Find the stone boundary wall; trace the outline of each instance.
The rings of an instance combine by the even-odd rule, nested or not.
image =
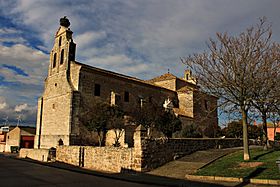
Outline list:
[[[0,143],[0,152],[5,152],[5,148],[6,146],[4,142],[4,144]]]
[[[134,162],[134,149],[132,148],[126,148],[106,147],[96,147],[94,148],[90,147],[86,147],[85,152],[85,158],[89,158],[85,160],[85,167],[88,168],[92,168],[98,170],[102,170],[116,172],[120,172],[123,170],[135,170],[136,168]]]
[[[100,170],[111,172],[121,172],[125,170],[131,170],[143,172],[156,168],[170,161],[174,160],[175,157],[185,155],[199,150],[203,150],[222,147],[223,148],[235,147],[242,146],[242,139],[222,139],[200,138],[172,139],[161,138],[155,139],[139,138],[134,140],[134,148],[128,148],[107,146],[105,147],[81,146],[58,146],[56,150],[56,160],[62,162],[91,169]]]
[[[169,139],[159,138],[154,140],[148,139],[143,139],[142,142],[142,167],[141,165],[143,171],[148,171],[152,169],[156,168],[166,163],[175,159],[175,157],[186,155],[196,151],[217,148],[226,148],[243,146],[243,140],[241,139],[229,138],[225,139],[215,138],[199,138]]]
[[[58,161],[70,164],[77,166],[79,166],[79,152],[80,146],[57,146],[56,149],[56,161]]]
[[[19,157],[22,158],[29,158],[35,160],[46,162],[48,161],[49,155],[49,149],[33,149],[21,148],[19,153]]]
[[[112,172],[120,172],[123,170],[137,170],[136,166],[140,168],[140,156],[138,163],[136,159],[134,148],[111,147],[111,146],[104,147],[82,146],[58,146],[56,150],[56,160],[62,162],[68,163],[73,165],[80,166],[91,169],[107,171]],[[81,150],[81,149],[83,149],[83,154]]]

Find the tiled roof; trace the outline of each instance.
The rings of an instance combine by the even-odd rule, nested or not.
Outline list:
[[[185,87],[187,86],[183,87],[177,90],[177,92],[186,92],[184,93],[195,90],[191,87]]]
[[[36,128],[34,127],[20,127],[21,131],[21,135],[35,135],[36,133]]]
[[[194,88],[198,86],[185,80],[181,78],[177,77],[174,75],[170,73],[165,73],[167,74],[164,74],[160,76],[154,78],[146,81],[144,82],[151,83],[159,82],[161,81],[174,79],[185,82],[189,87],[193,87]]]
[[[167,74],[164,74],[160,76],[154,78],[146,81],[144,82],[152,83],[165,80],[175,79],[178,78],[174,75],[170,73],[165,73]]]
[[[29,135],[33,134],[34,136],[36,133],[36,127],[28,126],[9,126],[9,132],[10,132],[16,128],[20,128],[22,136],[23,135]]]

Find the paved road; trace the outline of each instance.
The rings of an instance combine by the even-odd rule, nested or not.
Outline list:
[[[139,187],[147,186],[150,187],[155,187],[158,185],[152,185],[135,183],[126,181],[103,177],[86,174],[81,173],[63,169],[60,169],[39,164],[8,157],[0,153],[0,187],[13,186],[63,186],[88,186],[107,187],[111,186],[116,187],[130,187],[128,186]],[[179,186],[217,186],[216,184],[210,184],[197,182],[185,181],[182,183],[181,181]],[[145,177],[137,176],[140,178],[144,181]],[[170,186],[178,186],[172,183]],[[155,180],[161,180],[160,178]]]
[[[152,185],[146,185],[117,180],[99,177],[94,176],[55,168],[45,166],[15,159],[8,158],[0,155],[0,186],[46,186],[97,186],[104,187],[108,186],[121,187],[130,187],[128,186],[139,187],[148,186],[152,187]]]

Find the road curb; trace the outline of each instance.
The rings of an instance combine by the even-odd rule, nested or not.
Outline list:
[[[265,179],[250,179],[250,183],[255,184],[263,184],[276,185],[280,185],[280,180]]]
[[[212,181],[229,182],[248,182],[252,184],[261,184],[276,185],[280,185],[280,180],[266,179],[249,179],[245,178],[229,177],[215,176],[211,176],[193,175],[187,174],[185,177],[186,179],[191,180],[200,181],[198,180]]]

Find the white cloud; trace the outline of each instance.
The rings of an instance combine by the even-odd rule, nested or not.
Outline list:
[[[7,107],[7,103],[6,102],[2,102],[1,104],[0,102],[0,110],[5,109]]]
[[[15,105],[11,105],[8,103],[7,102],[5,97],[1,96],[0,97],[0,121],[4,122],[7,117],[8,117],[8,122],[9,124],[18,122],[17,121],[17,117],[20,115],[21,115],[22,123],[25,124],[35,125],[35,123],[37,107],[33,105],[29,105],[26,103]],[[1,90],[0,92],[1,94]]]
[[[19,68],[25,72],[29,76],[23,76],[14,72],[14,71],[2,67],[0,70],[0,75],[4,77],[6,81],[11,82],[20,82],[28,84],[42,84],[42,80],[43,80],[47,73],[48,61],[49,56],[40,51],[26,46],[21,44],[17,44],[10,47],[2,46],[0,46],[0,65],[7,64],[5,65],[15,66]]]
[[[114,54],[116,55],[111,55],[105,56],[95,57],[86,61],[86,63],[93,66],[111,70],[120,73],[133,76],[141,74],[146,72],[153,68],[142,61],[138,59],[133,59],[128,57],[128,56],[121,54]]]
[[[32,0],[15,0],[13,1],[0,1],[1,13],[10,19],[17,29],[8,27],[0,28],[0,41],[0,64],[6,64],[16,66],[29,75],[28,77],[17,74],[12,70],[0,69],[0,74],[7,81],[20,84],[0,86],[0,94],[6,97],[7,108],[11,109],[20,103],[28,103],[28,106],[35,106],[36,98],[41,94],[43,86],[43,80],[48,70],[48,55],[39,50],[48,51],[52,48],[54,35],[59,26],[59,19],[65,15],[70,19],[74,40],[77,45],[77,60],[83,63],[146,79],[165,73],[169,69],[173,73],[179,76],[183,74],[184,67],[180,62],[179,58],[205,49],[205,42],[210,37],[215,37],[215,33],[227,31],[232,34],[237,34],[256,22],[259,17],[265,16],[273,23],[274,40],[280,41],[279,33],[280,29],[279,9],[280,1],[274,0],[249,0],[245,1],[241,0],[232,1],[228,0],[213,0],[209,1],[201,0],[157,0],[153,1],[147,0],[138,1],[124,0],[108,0],[104,1],[92,0],[83,0],[77,1],[63,0],[59,1],[55,0],[42,1]],[[21,43],[13,46],[1,46],[5,42]],[[35,43],[26,39],[26,35],[40,41]],[[37,48],[27,47],[27,42]]]
[[[16,120],[18,113],[22,114],[22,121],[25,123],[31,123],[34,125],[36,117],[36,98],[41,95],[43,89],[44,79],[46,77],[48,64],[48,56],[42,52],[36,49],[35,49],[21,44],[17,44],[12,46],[0,46],[0,75],[3,79],[3,83],[0,87],[0,106],[1,110],[0,115],[0,121],[7,116],[9,117],[9,121],[11,122]],[[18,68],[23,71],[23,75],[15,72],[16,71],[8,67],[14,67]]]
[[[23,33],[21,32],[23,31],[19,30],[12,28],[0,28],[0,44],[5,42],[12,43],[24,43],[26,42],[26,38],[25,40],[22,36],[19,36]]]
[[[26,41],[27,40],[21,37],[7,37],[5,38],[0,38],[0,43],[6,42],[19,43],[25,43]]]
[[[112,55],[100,57],[93,58],[90,62],[94,65],[98,65],[111,66],[120,66],[127,65],[132,63],[132,59],[131,59],[125,55],[120,54],[118,55]]]
[[[0,34],[5,34],[3,35],[12,34],[18,34],[22,33],[22,31],[12,28],[0,28]]]
[[[104,39],[106,37],[106,33],[103,31],[104,32],[99,32],[90,31],[86,32],[75,37],[75,42],[78,43],[80,48],[85,49],[87,46],[88,48],[90,44],[93,45],[94,43],[95,42],[101,39]]]
[[[145,64],[137,64],[135,65],[129,66],[125,66],[118,68],[118,71],[124,74],[128,74],[132,75],[144,73],[148,71],[151,67],[149,65]]]
[[[27,109],[28,107],[28,106],[25,102],[24,104],[16,105],[14,111],[16,112],[20,112]]]

